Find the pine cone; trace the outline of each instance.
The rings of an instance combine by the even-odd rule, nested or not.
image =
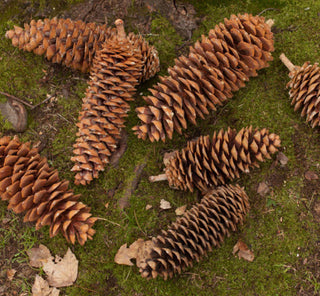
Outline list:
[[[319,97],[320,89],[320,70],[318,62],[312,65],[308,62],[304,63],[301,67],[295,66],[282,54],[280,58],[286,65],[290,69],[289,77],[292,79],[287,83],[287,88],[290,88],[289,95],[292,100],[290,105],[294,105],[294,110],[297,111],[302,108],[301,117],[306,116],[306,121],[311,123],[312,129],[320,125],[320,95]]]
[[[242,224],[249,209],[249,204],[248,197],[243,189],[238,186],[228,185],[219,187],[206,194],[199,203],[195,205],[165,231],[148,241],[144,241],[140,239],[135,242],[127,249],[125,245],[120,248],[115,258],[116,262],[122,264],[131,264],[121,259],[122,255],[127,255],[127,260],[136,259],[136,263],[142,276],[146,278],[155,278],[159,275],[165,279],[172,278],[174,274],[179,274],[187,268],[192,266],[195,259],[198,262],[211,251],[213,246],[218,247],[223,241],[225,236],[229,236],[231,231],[236,231],[236,224]]]
[[[229,128],[226,132],[222,129],[217,133],[215,132],[212,138],[208,136],[201,136],[195,141],[189,141],[186,148],[182,149],[181,152],[177,151],[165,161],[165,174],[161,180],[167,179],[170,186],[180,189],[193,191],[195,187],[204,192],[211,187],[227,183],[230,180],[240,177],[239,173],[244,172],[248,173],[251,167],[259,167],[258,161],[264,161],[265,158],[270,159],[270,155],[276,152],[280,146],[280,139],[278,135],[271,133],[265,128],[261,130],[256,129],[253,131],[251,127],[242,129],[238,132]],[[150,177],[151,181],[157,181],[157,177]]]
[[[105,25],[98,25],[94,23],[86,23],[79,20],[74,22],[70,19],[61,19],[55,18],[51,19],[47,19],[37,21],[33,20],[28,24],[24,24],[24,29],[14,25],[14,29],[6,32],[6,37],[12,40],[12,45],[26,51],[33,52],[38,55],[44,55],[50,61],[54,63],[61,63],[72,68],[86,73],[89,69],[96,51],[101,48],[103,43],[112,36],[116,34],[116,30]]]
[[[75,21],[68,19],[60,19],[54,18],[35,21],[33,19],[30,24],[25,24],[24,29],[20,27],[14,26],[14,29],[6,32],[6,37],[12,40],[12,45],[29,52],[33,51],[35,54],[44,55],[50,61],[54,63],[61,63],[76,70],[84,72],[88,72],[92,64],[96,52],[103,47],[105,42],[116,35],[116,29],[93,23],[86,23],[79,20]],[[127,36],[133,46],[136,46],[142,53],[144,65],[142,76],[139,80],[146,80],[155,75],[159,70],[159,60],[157,50],[140,36],[131,33]]]
[[[78,201],[80,195],[75,195],[73,191],[68,188],[69,181],[59,179],[58,171],[49,167],[46,158],[40,156],[36,148],[30,149],[30,143],[21,143],[18,138],[4,137],[0,139],[0,193],[1,199],[9,202],[8,209],[12,209],[16,213],[26,212],[23,222],[31,222],[36,221],[36,228],[37,230],[43,226],[50,225],[50,237],[55,236],[60,230],[67,240],[74,244],[76,239],[82,246],[89,237],[90,240],[95,232],[92,227],[96,220],[96,218],[91,217],[90,208]]]
[[[138,137],[144,139],[148,137],[152,141],[165,141],[166,137],[172,138],[174,130],[181,134],[183,129],[187,129],[187,120],[196,125],[196,120],[199,115],[203,119],[210,110],[216,110],[216,105],[222,105],[227,99],[232,97],[232,92],[244,86],[249,77],[257,75],[256,70],[267,67],[272,58],[270,52],[274,50],[273,43],[273,36],[269,24],[265,23],[263,17],[246,15],[232,15],[230,20],[226,19],[209,32],[209,37],[202,36],[202,40],[195,43],[194,47],[191,47],[188,57],[182,56],[175,60],[175,66],[168,69],[169,76],[160,78],[160,82],[149,91],[153,94],[143,98],[149,106],[136,108],[136,111],[142,122],[140,126],[135,126],[133,129]]]
[[[139,79],[139,83],[147,80],[153,77],[160,69],[160,63],[158,53],[155,47],[154,46],[150,46],[148,42],[140,35],[136,35],[132,32],[128,34],[127,38],[134,48],[138,48],[141,52],[142,59],[143,63],[142,71],[142,75]]]
[[[80,184],[85,185],[98,176],[98,172],[104,170],[105,165],[109,162],[110,155],[115,151],[127,114],[130,108],[128,101],[132,100],[132,97],[136,90],[135,88],[141,76],[143,64],[140,50],[133,46],[124,35],[123,24],[121,21],[117,28],[122,32],[111,41],[111,40],[98,52],[93,64],[90,74],[91,79],[86,92],[86,96],[83,100],[82,110],[80,113],[78,125],[79,129],[77,142],[74,146],[74,151],[75,156],[70,159],[76,163],[71,170],[77,172],[75,179],[75,184]]]

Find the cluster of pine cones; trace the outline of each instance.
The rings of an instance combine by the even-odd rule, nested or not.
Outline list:
[[[116,28],[90,23],[53,18],[35,21],[7,32],[6,37],[12,39],[12,44],[20,49],[44,56],[50,61],[84,72],[90,72],[90,78],[79,117],[77,138],[71,160],[75,163],[72,169],[75,173],[75,184],[87,185],[104,169],[112,154],[116,150],[125,121],[138,84],[154,76],[159,69],[159,60],[157,50],[141,37],[132,33],[126,34],[122,19],[115,22]],[[280,137],[266,129],[255,129],[247,127],[237,131],[229,128],[187,143],[186,148],[175,152],[165,159],[165,173],[160,179],[167,179],[171,187],[192,191],[197,187],[203,194],[203,198],[165,231],[151,240],[139,243],[139,248],[133,253],[143,277],[155,277],[159,275],[166,279],[184,270],[207,254],[214,246],[218,246],[231,231],[235,231],[238,224],[242,224],[249,209],[248,197],[242,187],[227,184],[265,159],[269,159],[280,147]],[[135,134],[143,140],[158,141],[173,137],[174,132],[181,134],[189,123],[196,124],[198,117],[203,118],[211,111],[222,105],[253,76],[272,61],[273,41],[271,26],[262,16],[234,15],[220,23],[190,49],[188,56],[181,56],[175,60],[175,65],[168,69],[168,76],[160,77],[160,82],[150,89],[150,95],[145,97],[146,106],[138,107],[136,111],[141,123],[133,128]],[[36,229],[49,224],[51,237],[60,232],[73,244],[77,239],[81,245],[95,233],[92,227],[97,218],[91,217],[90,208],[78,201],[79,197],[68,188],[68,181],[61,181],[56,170],[48,167],[47,160],[39,155],[37,149],[22,143],[16,138],[3,137],[0,141],[0,197],[9,202],[9,208],[18,213],[26,212],[24,221],[36,221]],[[290,95],[296,109],[303,107],[302,113],[313,126],[319,125],[320,102],[318,92],[319,67],[306,64],[299,68],[291,69]]]

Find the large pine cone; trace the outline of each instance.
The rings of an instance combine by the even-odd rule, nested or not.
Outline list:
[[[127,114],[130,109],[129,102],[136,90],[135,87],[138,83],[141,76],[143,64],[141,55],[141,51],[132,45],[125,36],[118,38],[118,36],[111,40],[98,52],[90,72],[90,80],[83,103],[79,118],[77,138],[74,151],[75,156],[71,159],[76,163],[71,170],[77,172],[75,179],[75,184],[80,184],[85,185],[98,176],[98,172],[104,170],[105,165],[109,162],[110,155],[115,151]]]
[[[302,67],[295,67],[295,70],[291,71],[289,75],[291,78],[287,85],[287,88],[291,88],[289,92],[290,98],[292,99],[291,104],[294,105],[294,110],[296,111],[302,108],[301,116],[306,116],[306,121],[311,123],[312,129],[320,125],[320,69],[317,62],[313,65],[311,65],[310,62],[305,62]]]
[[[155,278],[159,275],[165,279],[172,278],[174,274],[179,274],[187,268],[192,266],[194,261],[199,262],[208,252],[212,251],[212,247],[220,246],[223,241],[225,236],[229,236],[231,231],[236,231],[237,224],[242,224],[249,209],[249,204],[248,197],[243,189],[238,186],[228,185],[219,187],[206,194],[199,203],[195,205],[165,231],[148,241],[144,241],[140,239],[135,242],[127,249],[120,248],[118,253],[115,258],[116,262],[120,263],[121,255],[126,252],[130,259],[135,258],[142,276],[146,278]],[[130,262],[125,263],[123,260],[121,264],[130,264]]]
[[[61,63],[71,68],[85,72],[89,71],[96,53],[112,37],[116,35],[116,29],[102,25],[98,25],[95,23],[86,23],[79,20],[75,21],[68,19],[60,19],[54,18],[35,21],[33,19],[30,24],[25,24],[24,29],[14,25],[14,29],[6,32],[6,37],[12,39],[12,44],[20,49],[40,55],[44,55],[50,61],[54,63]],[[140,36],[131,33],[127,36],[131,43],[139,49],[142,53],[144,65],[144,70],[140,80],[146,80],[155,75],[159,68],[159,60],[157,50]]]
[[[255,76],[257,70],[268,66],[268,61],[273,60],[270,52],[274,50],[273,43],[273,35],[269,26],[262,17],[245,14],[236,16],[232,15],[230,20],[226,19],[209,32],[209,37],[202,36],[202,40],[195,43],[194,47],[191,47],[188,57],[182,56],[175,60],[175,66],[168,69],[169,76],[160,77],[161,82],[149,91],[153,94],[143,98],[149,106],[136,108],[136,111],[142,122],[140,126],[135,126],[133,129],[138,137],[144,139],[148,138],[152,141],[165,141],[166,137],[172,138],[174,130],[181,134],[183,129],[187,129],[187,120],[195,124],[197,116],[204,118],[210,109],[215,111],[217,105],[222,105],[228,98],[232,97],[232,92],[245,86],[244,81],[248,80],[250,76]]]
[[[90,208],[78,201],[80,195],[75,195],[71,189],[68,189],[69,181],[59,179],[58,171],[49,167],[46,158],[40,156],[36,148],[30,149],[30,143],[21,143],[18,138],[3,137],[0,141],[0,193],[1,199],[9,202],[8,209],[12,209],[16,213],[20,213],[25,212],[24,222],[31,222],[36,221],[36,230],[46,225],[50,225],[50,237],[55,236],[58,232],[62,232],[68,242],[75,243],[76,238],[82,246],[89,237],[90,240],[95,232],[92,227],[96,220],[90,212]]]
[[[212,186],[220,185],[239,177],[239,172],[249,172],[249,168],[256,166],[258,167],[258,161],[264,161],[265,158],[269,159],[271,154],[275,153],[280,145],[280,139],[278,135],[271,133],[265,128],[260,130],[249,127],[242,129],[238,132],[229,128],[227,131],[220,130],[217,135],[216,131],[211,139],[209,136],[201,136],[195,141],[189,141],[186,148],[182,149],[181,152],[176,151],[172,157],[166,160],[166,164],[165,172],[170,186],[180,189],[193,191],[194,187],[198,188],[201,191],[205,191]]]

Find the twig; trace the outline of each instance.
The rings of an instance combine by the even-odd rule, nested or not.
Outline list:
[[[257,15],[259,16],[263,14],[264,12],[272,10],[279,11],[281,10],[274,8],[267,8],[263,10]]]
[[[25,101],[10,94],[0,91],[0,94],[5,96],[9,98],[19,102],[27,106],[32,109],[34,106],[31,104]]]
[[[90,289],[77,285],[72,285],[75,287],[88,291],[96,293],[98,291]]]
[[[140,231],[146,236],[148,235],[142,230],[142,229],[138,221],[135,210],[134,209],[134,214],[135,220]]]
[[[31,111],[32,110],[36,108],[49,100],[56,95],[54,94],[55,95],[51,95],[49,96],[41,102],[31,107]]]
[[[71,122],[59,113],[56,113],[57,115],[69,123],[72,124]]]
[[[112,224],[116,225],[120,227],[123,227],[121,225],[117,223],[107,219],[99,217],[97,217],[97,220],[100,220],[105,221]]]

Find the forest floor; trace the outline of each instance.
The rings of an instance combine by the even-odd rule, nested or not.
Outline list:
[[[47,227],[36,231],[33,223],[23,223],[23,217],[8,211],[6,202],[0,202],[0,295],[30,295],[36,274],[43,274],[42,270],[30,266],[27,251],[41,244],[46,245],[53,254],[63,255],[69,246],[79,261],[79,275],[74,285],[60,289],[60,295],[209,295],[320,295],[320,132],[319,128],[312,129],[291,105],[286,85],[289,80],[287,69],[278,58],[282,51],[296,65],[302,65],[306,60],[316,64],[320,59],[320,1],[264,0],[260,1],[132,0],[92,0],[36,1],[8,0],[0,2],[0,90],[36,105],[42,103],[35,109],[28,108],[28,127],[19,137],[38,145],[41,155],[46,157],[51,166],[58,169],[61,178],[69,180],[71,189],[81,194],[81,201],[91,207],[93,215],[102,219],[96,222],[94,239],[83,246],[67,244],[62,234],[50,239]],[[164,143],[152,143],[138,139],[130,129],[139,122],[134,109],[144,104],[143,96],[149,94],[148,89],[159,80],[158,75],[140,86],[132,103],[120,149],[109,166],[87,187],[73,185],[74,174],[70,170],[74,163],[70,160],[77,131],[76,123],[89,76],[46,61],[43,57],[18,50],[4,36],[7,30],[35,19],[57,16],[112,25],[117,18],[123,18],[127,32],[139,33],[158,49],[161,65],[160,75],[166,75],[168,67],[173,65],[176,57],[186,55],[196,40],[230,15],[245,12],[274,19],[273,31],[275,43],[274,59],[268,68],[263,69],[216,112],[212,112],[196,126],[190,125],[182,135],[174,134],[173,139]],[[161,278],[147,281],[141,277],[137,267],[117,265],[113,259],[121,245],[134,242],[138,238],[146,239],[157,235],[176,219],[175,209],[183,205],[189,209],[201,196],[199,192],[190,193],[171,189],[166,182],[150,183],[147,177],[162,173],[164,153],[183,148],[188,140],[230,127],[238,129],[250,125],[261,128],[265,127],[281,137],[280,153],[234,182],[244,187],[250,199],[250,211],[244,224],[200,262],[170,280],[165,281]],[[240,238],[256,256],[252,262],[240,260],[232,254],[233,247]],[[3,135],[15,135],[11,125],[1,119],[0,130]],[[161,198],[171,203],[172,209],[162,211],[160,207]],[[120,210],[119,203],[124,197],[128,200],[125,208]],[[17,271],[12,278],[7,276],[10,270]],[[268,189],[264,192],[260,191],[263,184]],[[6,96],[0,96],[2,102],[6,100]],[[152,206],[148,211],[146,205]]]

